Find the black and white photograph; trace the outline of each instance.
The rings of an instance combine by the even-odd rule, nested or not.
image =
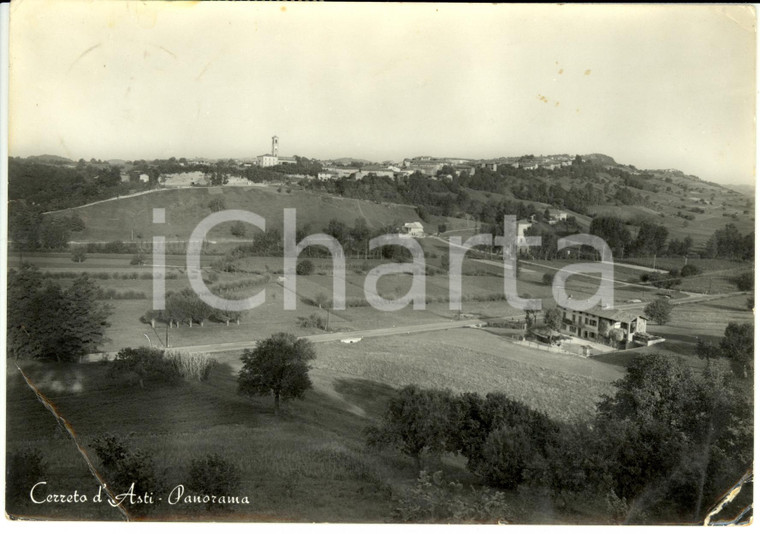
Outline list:
[[[755,202],[757,13],[755,5],[607,5],[13,0],[7,10],[7,151],[2,159],[2,271],[5,365],[4,526],[35,521],[124,522],[379,525],[748,525],[753,523]]]

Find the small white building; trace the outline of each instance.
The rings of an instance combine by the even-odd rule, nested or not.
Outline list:
[[[320,181],[325,181],[334,179],[338,179],[340,177],[339,173],[332,171],[326,170],[324,170],[317,173],[317,179]]]
[[[142,174],[140,174],[139,178],[140,182],[147,183],[150,181],[149,175],[144,173]]]
[[[558,222],[567,220],[568,215],[565,211],[549,209],[549,218],[547,222],[552,225]]]
[[[419,222],[412,222],[410,223],[405,223],[402,229],[402,234],[413,237],[424,237],[424,229],[423,225]]]

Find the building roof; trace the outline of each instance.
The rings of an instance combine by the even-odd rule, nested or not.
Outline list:
[[[587,310],[582,310],[583,313],[586,313],[610,320],[616,322],[630,322],[640,317],[646,319],[647,317],[640,313],[634,311],[609,309],[603,309],[598,306],[592,308]],[[567,308],[559,307],[568,311],[578,311]]]
[[[404,226],[406,228],[423,230],[424,229],[423,225],[419,222],[414,222],[410,223],[405,223]]]

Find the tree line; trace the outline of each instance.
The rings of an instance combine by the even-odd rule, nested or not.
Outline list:
[[[624,378],[615,383],[616,393],[603,398],[592,421],[567,424],[557,422],[502,393],[459,393],[408,386],[400,390],[390,401],[381,420],[365,430],[370,447],[392,447],[413,459],[418,470],[423,468],[425,459],[445,453],[462,454],[467,460],[467,468],[488,486],[509,491],[523,487],[547,496],[560,508],[577,511],[586,509],[611,516],[615,521],[637,523],[700,522],[719,497],[752,466],[752,403],[744,388],[747,381],[714,362],[698,373],[681,360],[650,353],[634,359]],[[720,345],[727,351],[739,342],[732,327]],[[752,353],[745,343],[739,350]]]

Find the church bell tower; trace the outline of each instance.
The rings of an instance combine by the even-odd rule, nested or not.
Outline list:
[[[271,154],[276,157],[278,156],[278,135],[277,137],[276,135],[272,137],[272,149]]]

